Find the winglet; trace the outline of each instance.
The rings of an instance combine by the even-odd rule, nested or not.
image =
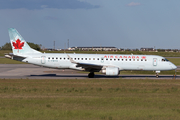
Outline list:
[[[71,62],[72,63],[78,64],[77,63],[76,61],[75,61],[67,54],[68,57]]]

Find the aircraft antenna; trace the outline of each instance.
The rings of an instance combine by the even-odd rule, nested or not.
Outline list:
[[[54,42],[54,51],[55,49],[55,40]]]
[[[69,38],[68,40],[68,49],[69,47]]]

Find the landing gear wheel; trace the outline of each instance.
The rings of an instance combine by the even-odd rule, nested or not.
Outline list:
[[[159,76],[160,71],[156,71],[156,78],[160,77]]]
[[[89,79],[90,78],[94,78],[94,72],[92,72],[88,74]]]
[[[176,71],[175,69],[174,79],[176,79]]]
[[[158,76],[160,75],[156,75],[156,78],[160,77]]]

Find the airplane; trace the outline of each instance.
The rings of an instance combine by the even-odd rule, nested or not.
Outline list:
[[[18,32],[17,30],[13,28],[9,28],[8,30],[13,53],[6,54],[5,57],[15,60],[40,66],[57,69],[70,69],[82,71],[87,71],[89,72],[88,77],[93,79],[95,75],[94,72],[100,72],[106,75],[107,76],[118,76],[120,73],[120,71],[127,70],[136,70],[151,71],[155,71],[157,78],[159,75],[160,71],[173,70],[175,70],[177,67],[172,63],[165,58],[161,56],[155,55],[145,55],[113,54],[85,54],[53,53],[43,53],[36,50],[32,49]]]

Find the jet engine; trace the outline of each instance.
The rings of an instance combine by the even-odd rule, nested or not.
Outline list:
[[[115,67],[108,67],[100,71],[103,73],[109,76],[115,76],[119,75],[120,71],[119,72],[119,68]]]

